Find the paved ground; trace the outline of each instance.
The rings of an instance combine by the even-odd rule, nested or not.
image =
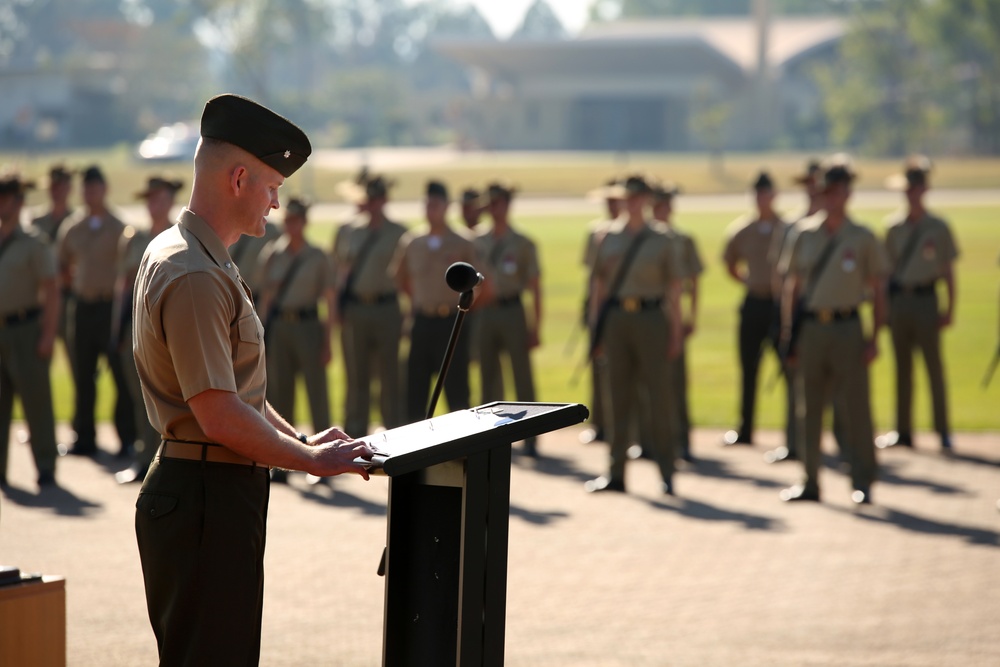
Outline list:
[[[516,456],[513,469],[506,665],[553,666],[896,666],[997,665],[1000,654],[1000,547],[1000,435],[958,434],[955,457],[942,458],[931,436],[920,437],[916,451],[880,452],[883,480],[875,489],[875,506],[857,509],[849,502],[849,481],[837,470],[834,449],[823,477],[823,504],[787,505],[777,500],[778,489],[799,478],[796,464],[767,465],[761,456],[778,435],[764,432],[755,448],[721,449],[717,430],[697,431],[694,449],[701,462],[677,474],[677,498],[661,497],[653,465],[641,460],[630,464],[628,495],[586,495],[581,482],[603,470],[604,445],[579,445],[577,427],[541,438],[542,459],[536,463]],[[332,489],[306,486],[300,477],[273,490],[270,510],[262,665],[371,666],[380,662],[383,586],[375,571],[384,540],[387,479],[337,479]],[[121,464],[106,453],[96,460],[60,459],[60,488],[37,492],[27,447],[13,444],[9,490],[0,496],[0,562],[67,577],[69,665],[76,667],[155,664],[154,641],[147,622],[132,524],[136,487],[117,487],[111,475]],[[102,437],[110,451],[114,441],[104,428]]]

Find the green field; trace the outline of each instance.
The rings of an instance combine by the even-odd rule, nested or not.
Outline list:
[[[986,366],[997,343],[1000,234],[997,230],[1000,207],[957,207],[940,211],[951,221],[962,252],[957,270],[959,291],[955,325],[945,334],[945,352],[954,430],[999,430],[1000,377],[986,392],[979,386]],[[729,213],[684,214],[682,205],[677,223],[696,237],[708,271],[704,274],[698,332],[689,344],[690,393],[694,424],[702,426],[734,426],[737,414],[739,368],[736,347],[737,307],[741,297],[740,287],[728,278],[719,259],[726,229],[734,216]],[[588,217],[521,218],[516,223],[537,240],[541,253],[545,302],[543,346],[534,353],[538,400],[588,402],[586,375],[575,387],[569,381],[584,349],[584,338],[578,324],[584,274],[579,261]],[[875,425],[879,431],[893,427],[893,367],[891,343],[885,330],[880,339],[881,356],[872,368]],[[769,394],[765,389],[776,368],[773,355],[768,354],[761,373],[761,397],[758,401],[759,424],[766,427],[779,427],[784,391],[780,384]],[[68,421],[72,411],[72,388],[61,352],[53,368],[57,418]],[[334,419],[343,420],[344,387],[342,360],[337,355],[329,371]],[[930,427],[926,378],[918,360],[915,413],[919,430]],[[318,220],[309,229],[315,243],[329,247],[335,221]],[[113,391],[107,371],[101,377],[99,417],[109,419]],[[880,235],[886,210],[855,210],[855,218],[871,225]],[[301,423],[309,423],[302,395],[296,419]],[[479,384],[473,372],[474,402]]]

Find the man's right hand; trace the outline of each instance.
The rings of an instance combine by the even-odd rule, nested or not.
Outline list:
[[[310,439],[311,452],[313,460],[307,472],[320,477],[327,477],[347,473],[357,473],[365,479],[369,479],[368,470],[355,459],[371,460],[376,451],[364,441],[351,439],[338,429],[332,428]]]

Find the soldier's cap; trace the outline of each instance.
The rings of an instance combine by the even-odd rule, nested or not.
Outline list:
[[[652,193],[652,188],[647,177],[641,174],[631,174],[624,179],[623,186],[626,196],[646,195]]]
[[[912,187],[923,187],[927,185],[929,173],[932,169],[932,164],[930,159],[924,155],[912,155],[905,160],[903,173],[893,175],[886,179],[886,187],[891,190],[904,191]]]
[[[136,199],[146,199],[155,191],[163,189],[168,190],[173,194],[182,189],[184,182],[180,179],[171,179],[161,176],[153,176],[148,179],[146,189],[136,193]]]
[[[7,172],[0,175],[0,196],[15,195],[23,195],[30,190],[35,189],[36,185],[34,181],[26,180],[19,174],[15,172]]]
[[[461,199],[463,203],[475,202],[480,199],[480,194],[478,190],[474,188],[465,188],[462,193]]]
[[[304,218],[307,216],[311,203],[304,198],[300,197],[291,197],[285,205],[285,217],[292,216],[298,216]]]
[[[226,93],[212,98],[206,103],[201,120],[201,136],[235,145],[253,155],[286,177],[290,176],[303,165],[311,153],[311,145],[305,133],[290,121],[271,110],[245,97]]]
[[[821,168],[820,162],[817,160],[810,160],[807,164],[805,172],[794,177],[793,182],[800,185],[815,181],[820,176]]]
[[[75,172],[67,168],[66,165],[58,164],[53,166],[49,169],[48,176],[48,184],[51,185],[55,183],[63,183],[71,181]]]
[[[429,180],[426,185],[426,195],[428,198],[435,197],[443,199],[448,202],[449,198],[449,193],[446,184],[437,180]]]
[[[616,177],[607,180],[602,186],[592,189],[586,193],[586,200],[594,202],[600,202],[610,200],[623,199],[626,194],[623,182],[620,178]]]
[[[483,199],[484,205],[488,205],[492,201],[500,199],[509,202],[517,192],[517,188],[513,184],[503,181],[493,181],[488,184]]]
[[[767,190],[774,190],[774,182],[767,170],[761,170],[751,185],[752,189],[756,191]]]
[[[822,178],[825,189],[834,185],[844,183],[849,184],[856,179],[857,173],[854,171],[850,157],[846,154],[842,153],[838,153],[825,160],[822,166],[823,176]]]
[[[83,170],[82,181],[84,184],[91,183],[106,183],[105,177],[99,166],[95,165],[91,165]]]
[[[652,185],[652,194],[655,201],[662,201],[669,200],[678,195],[683,191],[677,184],[667,181],[665,182],[657,182]]]

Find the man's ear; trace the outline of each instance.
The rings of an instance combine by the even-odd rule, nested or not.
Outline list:
[[[231,171],[229,185],[234,196],[239,196],[243,189],[247,187],[249,179],[249,172],[243,165],[238,165]]]

